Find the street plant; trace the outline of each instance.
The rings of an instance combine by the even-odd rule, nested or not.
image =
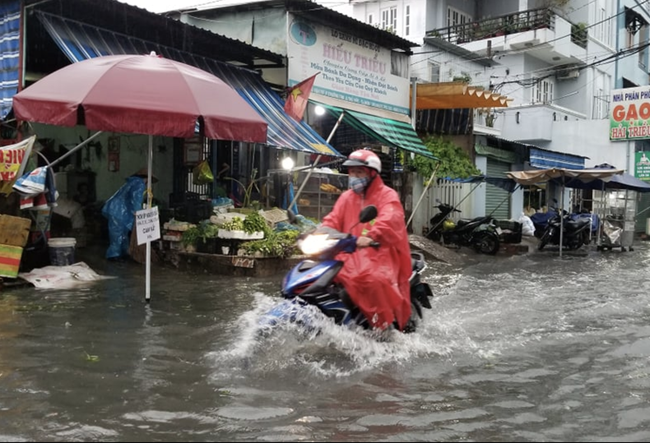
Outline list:
[[[423,139],[423,143],[427,148],[438,160],[433,160],[417,154],[412,160],[409,153],[402,152],[402,164],[408,165],[426,180],[431,176],[439,161],[441,163],[436,174],[437,177],[464,178],[481,174],[472,161],[468,153],[451,141],[438,136],[429,135]]]

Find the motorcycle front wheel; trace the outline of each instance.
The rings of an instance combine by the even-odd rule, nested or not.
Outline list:
[[[538,245],[538,251],[542,251],[544,247],[548,244],[551,236],[550,231],[545,231],[541,237],[540,238]]]
[[[475,248],[477,252],[489,255],[495,255],[498,251],[500,247],[500,241],[497,235],[489,232],[481,234],[475,238]]]

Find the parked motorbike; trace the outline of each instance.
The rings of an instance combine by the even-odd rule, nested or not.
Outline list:
[[[496,222],[494,218],[490,216],[477,217],[471,220],[461,219],[458,223],[454,223],[449,216],[453,212],[462,212],[449,205],[436,200],[438,204],[436,207],[440,211],[430,219],[429,229],[426,234],[426,237],[434,241],[438,241],[442,240],[445,245],[449,244],[454,245],[459,248],[463,246],[472,248],[478,252],[490,255],[496,254],[500,247],[500,228],[496,226]]]
[[[321,227],[299,239],[298,244],[304,254],[311,258],[302,261],[289,271],[283,280],[281,292],[284,300],[261,317],[259,325],[265,331],[281,322],[287,321],[299,323],[311,329],[315,321],[314,310],[307,309],[308,306],[316,307],[324,316],[332,318],[337,325],[348,327],[358,326],[364,329],[370,329],[369,322],[363,313],[353,303],[344,286],[333,281],[343,266],[343,261],[333,259],[338,253],[353,253],[356,249],[357,237],[328,228]],[[423,317],[423,308],[432,309],[429,299],[433,295],[429,285],[421,280],[421,274],[427,267],[422,253],[411,251],[413,270],[410,279],[412,314],[403,332],[410,333],[415,331],[419,322]],[[371,205],[361,211],[359,223],[367,223],[377,216],[377,208]],[[379,247],[379,243],[373,242],[372,247]]]
[[[541,233],[538,245],[538,250],[542,250],[546,245],[560,245],[560,233],[562,230],[562,245],[569,250],[575,250],[590,242],[590,230],[591,222],[590,218],[582,217],[574,217],[564,210],[560,213],[556,207],[549,207],[550,217],[547,222],[546,227]]]

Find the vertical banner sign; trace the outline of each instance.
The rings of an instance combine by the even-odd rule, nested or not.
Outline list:
[[[154,206],[153,208],[141,210],[136,212],[136,217],[137,241],[138,245],[157,240],[161,237],[160,232],[158,208]]]
[[[611,112],[610,119],[610,141],[620,141],[650,139],[650,86],[621,89],[612,91],[610,103]]]
[[[635,177],[646,181],[650,181],[650,152],[635,152]]]

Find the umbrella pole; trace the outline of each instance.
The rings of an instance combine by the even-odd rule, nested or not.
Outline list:
[[[564,176],[562,176],[562,204],[560,208],[558,208],[558,212],[560,213],[560,258],[562,258],[562,248],[564,245]]]
[[[407,229],[413,218],[423,199],[426,193],[433,182],[434,179],[438,169],[440,166],[441,162],[438,162],[438,163],[434,169],[432,174],[414,208],[406,224]]]
[[[306,177],[296,193],[287,209],[291,208],[295,205],[305,186],[309,180],[314,170],[318,164],[321,158],[322,154],[319,154],[315,160],[312,166],[308,172]],[[342,112],[340,116],[332,130],[327,138],[326,143],[330,144],[329,143],[334,134],[338,128],[346,112]]]
[[[152,170],[153,136],[149,134],[148,159],[147,188],[147,209],[151,209],[152,205],[152,194],[151,190],[152,182]],[[150,289],[151,259],[151,242],[147,240],[146,245],[146,279],[145,300],[147,304],[150,302]]]

